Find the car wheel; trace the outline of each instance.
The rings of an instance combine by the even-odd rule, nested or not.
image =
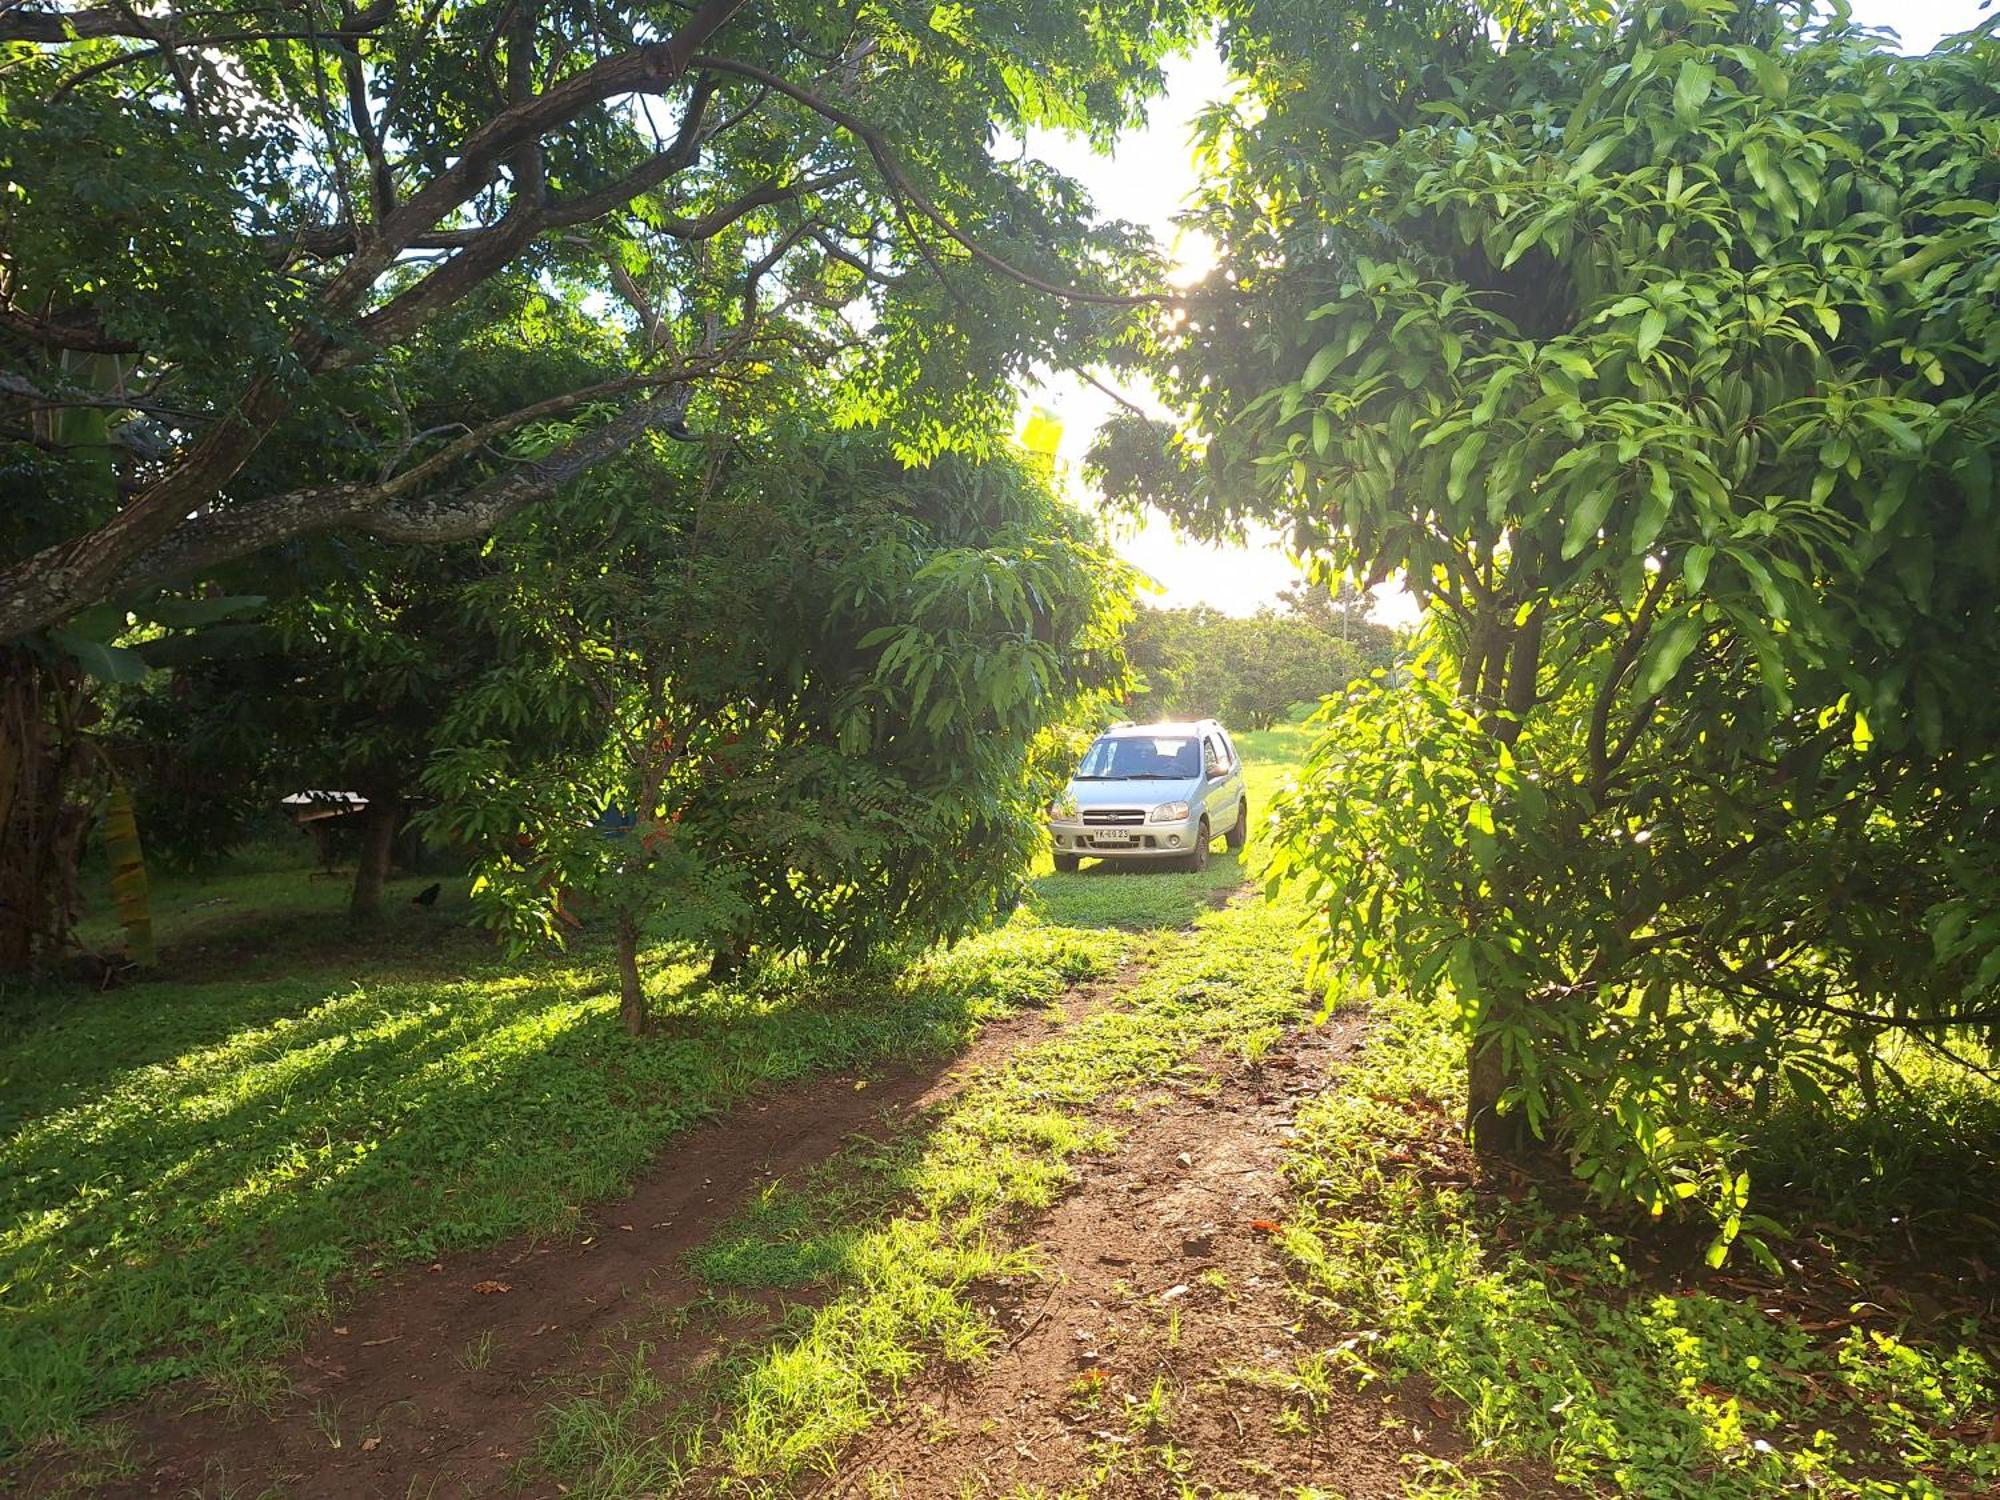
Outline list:
[[[1060,873],[1077,873],[1080,863],[1080,856],[1074,854],[1056,853],[1054,857],[1054,866],[1056,871]]]
[[[1208,821],[1205,816],[1200,822],[1193,851],[1185,858],[1184,867],[1187,871],[1199,873],[1207,868],[1209,859],[1209,847],[1212,837]]]
[[[1247,798],[1239,801],[1236,820],[1226,835],[1226,846],[1232,850],[1241,850],[1247,842],[1248,826],[1248,813]]]

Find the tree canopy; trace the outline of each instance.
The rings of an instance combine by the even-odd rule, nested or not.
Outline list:
[[[1283,612],[1265,608],[1248,617],[1232,617],[1211,608],[1163,609],[1141,606],[1133,620],[1128,649],[1140,683],[1126,703],[1129,712],[1154,717],[1220,717],[1238,729],[1266,729],[1300,705],[1313,705],[1378,667],[1388,667],[1394,658],[1393,635],[1386,627],[1335,610],[1325,590],[1302,585],[1288,592],[1289,607]]]
[[[991,431],[1007,377],[1037,358],[1066,364],[1099,355],[1155,274],[1142,236],[1096,222],[1074,183],[998,139],[1053,125],[1105,138],[1159,87],[1157,58],[1192,35],[1194,5],[825,7],[718,0],[687,7],[302,2],[273,7],[205,2],[152,13],[110,6],[11,6],[0,19],[6,86],[0,97],[0,444],[17,502],[0,525],[0,641],[56,624],[104,598],[127,598],[305,532],[342,528],[403,544],[476,537],[650,430],[685,436],[705,425],[705,392],[793,360],[841,380],[840,421],[886,420],[915,452]],[[552,312],[622,308],[623,347],[542,398],[469,424],[403,432],[371,473],[265,489],[251,472],[257,451],[290,424],[345,425],[372,437],[396,409],[395,361],[496,277],[531,289]],[[530,422],[594,404],[600,417],[530,463],[495,461],[494,441]]]
[[[1085,522],[1017,459],[943,457],[917,468],[898,461],[880,435],[817,436],[810,424],[781,426],[696,479],[675,472],[672,457],[617,465],[580,496],[517,521],[496,539],[493,571],[466,591],[465,607],[497,634],[499,649],[445,718],[423,785],[439,802],[430,827],[472,849],[479,865],[477,896],[492,926],[523,938],[562,937],[581,911],[608,917],[618,929],[628,1025],[645,1025],[635,951],[642,934],[706,946],[727,969],[750,948],[852,962],[961,934],[991,918],[1042,842],[1041,810],[1068,772],[1050,731],[1124,685],[1120,635],[1130,583]]]
[[[1326,956],[1379,982],[1455,998],[1469,1043],[1474,1134],[1504,1145],[1524,1122],[1565,1144],[1585,1179],[1659,1211],[1694,1196],[1732,1237],[1742,1227],[1745,1185],[1713,1105],[1884,1077],[1902,1046],[1934,1047],[1974,1065],[2000,1018],[2000,757],[1994,696],[1977,688],[2000,666],[2000,558],[1991,463],[2000,435],[2000,107],[1993,22],[1925,57],[1901,58],[1839,11],[1696,0],[1598,10],[1260,3],[1241,8],[1225,36],[1242,92],[1205,122],[1210,185],[1196,220],[1221,246],[1220,264],[1187,317],[1161,327],[1159,371],[1188,414],[1172,445],[1132,423],[1099,450],[1114,480],[1213,532],[1250,515],[1283,523],[1352,579],[1399,577],[1429,608],[1427,672],[1408,688],[1367,687],[1333,718],[1293,821],[1288,868],[1327,894]]]

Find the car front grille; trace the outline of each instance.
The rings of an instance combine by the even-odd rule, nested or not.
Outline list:
[[[1146,814],[1139,810],[1113,809],[1087,809],[1082,811],[1082,822],[1088,826],[1136,826],[1145,823]]]

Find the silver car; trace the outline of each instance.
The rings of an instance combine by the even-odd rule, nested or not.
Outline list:
[[[1103,732],[1084,756],[1064,798],[1048,809],[1057,871],[1074,872],[1085,857],[1109,860],[1172,861],[1178,869],[1204,870],[1213,838],[1224,837],[1230,849],[1241,849],[1247,838],[1249,812],[1241,765],[1230,737],[1217,721],[1206,719],[1186,723],[1122,724]]]

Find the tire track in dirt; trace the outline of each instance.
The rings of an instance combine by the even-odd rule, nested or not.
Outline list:
[[[395,1271],[363,1292],[334,1324],[317,1329],[284,1367],[286,1396],[271,1413],[245,1418],[216,1407],[190,1410],[188,1389],[171,1389],[108,1419],[128,1428],[134,1473],[88,1484],[73,1454],[48,1459],[24,1486],[31,1497],[86,1493],[122,1500],[227,1495],[462,1500],[499,1493],[557,1493],[550,1484],[518,1489],[515,1464],[532,1445],[552,1388],[596,1367],[601,1338],[640,1316],[666,1325],[710,1290],[687,1270],[687,1256],[773,1179],[807,1171],[835,1155],[856,1134],[897,1130],[958,1092],[971,1075],[1103,1008],[1147,970],[1129,959],[1110,977],[1073,987],[1048,1010],[1028,1010],[991,1023],[960,1053],[917,1063],[888,1064],[757,1091],[727,1115],[669,1142],[625,1197],[592,1205],[578,1231],[560,1239],[524,1237]],[[684,1318],[685,1333],[660,1342],[655,1367],[695,1369],[744,1329]]]
[[[1289,1201],[1281,1165],[1294,1107],[1301,1097],[1337,1083],[1340,1060],[1359,1044],[1366,1016],[1344,1013],[1294,1032],[1258,1066],[1208,1058],[1201,1078],[1156,1090],[1114,1152],[1083,1167],[1080,1186],[1024,1237],[1040,1249],[1050,1273],[1031,1287],[990,1289],[1005,1342],[992,1360],[967,1376],[934,1375],[906,1392],[895,1421],[854,1445],[819,1494],[832,1500],[1038,1495],[1162,1497],[1178,1493],[1280,1497],[1312,1484],[1351,1500],[1402,1495],[1406,1453],[1456,1459],[1464,1450],[1447,1410],[1413,1389],[1360,1392],[1339,1367],[1341,1331],[1315,1327],[1301,1315],[1272,1235]],[[1330,1376],[1310,1391],[1241,1378],[1239,1371],[1287,1372],[1319,1356]]]

